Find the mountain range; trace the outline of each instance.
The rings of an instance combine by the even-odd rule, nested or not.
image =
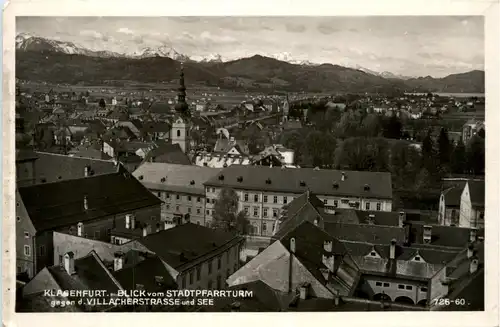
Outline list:
[[[146,48],[131,54],[124,54],[108,51],[97,51],[78,46],[73,43],[48,39],[27,34],[19,34],[16,38],[16,77],[20,79],[62,83],[102,83],[106,81],[129,80],[144,82],[163,82],[177,79],[181,62],[184,66],[186,78],[189,82],[231,88],[258,89],[269,89],[276,88],[292,91],[323,92],[391,92],[395,90],[411,92],[429,92],[484,93],[484,71],[473,71],[461,74],[455,74],[442,78],[425,77],[415,78],[396,75],[389,72],[375,72],[359,66],[353,67],[346,67],[330,64],[316,64],[306,61],[295,60],[291,54],[284,53],[267,56],[258,55],[225,62],[219,54],[214,54],[194,60],[170,47]]]

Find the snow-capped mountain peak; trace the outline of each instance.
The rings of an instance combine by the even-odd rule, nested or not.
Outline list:
[[[298,65],[309,65],[307,66],[313,65],[317,65],[307,60],[301,60],[294,58],[294,57],[291,53],[287,52],[282,52],[277,54],[271,55],[271,57],[277,60],[288,62],[288,63]]]
[[[164,45],[157,48],[146,47],[133,53],[131,56],[140,59],[140,58],[159,57],[167,57],[176,60],[181,61],[185,61],[189,60],[189,57],[180,53],[171,47]]]

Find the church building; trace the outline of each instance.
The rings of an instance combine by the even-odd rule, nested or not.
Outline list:
[[[178,89],[177,102],[175,106],[175,115],[172,123],[170,139],[172,144],[179,144],[183,152],[187,154],[190,150],[191,137],[190,136],[191,123],[189,106],[186,101],[186,89],[184,79],[184,74],[182,66],[181,68],[180,81],[180,85]]]

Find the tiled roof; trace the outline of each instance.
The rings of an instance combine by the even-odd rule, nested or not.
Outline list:
[[[106,160],[110,160],[113,158],[111,157],[105,153],[97,149],[90,147],[81,147],[79,148],[71,151],[71,156],[74,157],[82,158],[95,159]]]
[[[468,243],[470,239],[470,229],[460,227],[437,225],[428,225],[417,223],[412,223],[410,226],[410,235],[409,242],[414,246],[436,246],[445,247],[464,248]],[[423,236],[424,226],[432,226],[431,235],[431,242],[428,244],[424,243]],[[484,230],[477,230],[477,236],[484,236]]]
[[[358,224],[330,223],[325,222],[324,227],[325,231],[331,235],[341,240],[364,242],[372,244],[390,244],[391,240],[395,238],[397,242],[403,243],[405,239],[405,233],[403,228],[397,227],[382,226],[365,224],[362,225]]]
[[[68,226],[109,216],[133,211],[142,208],[160,205],[161,201],[149,191],[129,173],[125,172],[88,177],[19,188],[19,192],[34,226],[38,231],[54,229],[60,227]],[[87,196],[88,210],[84,209],[84,200]]]
[[[360,223],[365,223],[370,219],[375,225],[388,226],[399,226],[399,212],[374,211],[368,211],[354,210],[358,218]]]
[[[113,273],[115,277],[123,287],[125,290],[132,290],[136,289],[136,284],[142,284],[145,290],[151,292],[163,291],[167,289],[177,289],[177,284],[170,274],[161,260],[158,256],[152,256],[134,265],[117,271]],[[156,279],[157,276],[162,278],[161,283]]]
[[[195,261],[204,257],[225,246],[234,245],[244,239],[232,233],[213,229],[195,224],[187,223],[175,227],[152,234],[137,240],[149,250],[153,252],[170,266],[177,270],[181,270],[191,266]]]
[[[204,183],[213,176],[217,174],[222,169],[190,165],[184,165],[165,163],[149,162],[145,162],[134,171],[133,174],[138,180],[149,189],[167,190],[175,192],[180,192],[204,195],[205,191]]]
[[[349,253],[343,243],[309,222],[303,222],[298,226],[281,238],[280,242],[290,251],[290,239],[295,237],[296,250],[295,255],[317,280],[325,284],[326,282],[336,284],[335,288],[345,294],[349,294],[357,273],[355,269],[347,269],[347,266],[343,264],[343,257]],[[338,276],[333,280],[326,281],[320,269],[325,267],[322,260],[324,252],[324,241],[332,242],[332,253],[335,257],[334,264],[334,272],[342,266],[344,273],[342,276]]]
[[[460,206],[462,191],[463,193],[463,187],[452,187],[443,191],[443,194],[445,198],[445,205],[447,206],[451,206],[458,207]]]
[[[154,148],[147,153],[144,160],[146,162],[156,162],[174,164],[187,165],[191,165],[189,158],[182,150],[179,144],[163,144]]]
[[[216,144],[214,148],[214,152],[226,153],[232,149],[233,147],[237,147],[241,154],[245,154],[249,152],[248,150],[248,146],[244,141],[240,140],[236,140],[232,141],[227,139],[219,138],[221,139],[218,139]]]
[[[34,151],[27,149],[16,149],[16,162],[20,162],[29,161],[33,160],[38,159],[38,155]]]
[[[475,206],[484,207],[485,203],[485,185],[484,181],[474,181],[470,180],[472,181],[468,181],[469,189],[472,205]]]
[[[93,251],[86,256],[75,260],[74,259],[75,274],[70,276],[62,266],[53,266],[49,268],[49,271],[59,286],[65,290],[104,290],[115,293],[121,288],[111,276],[96,253]]]
[[[312,192],[319,195],[357,196],[386,199],[392,199],[392,182],[390,173],[351,171],[344,171],[345,177],[345,181],[341,181],[342,171],[334,170],[318,170],[306,168],[296,169],[276,168],[266,167],[264,166],[232,165],[223,170],[219,174],[208,181],[205,185],[214,186],[225,186],[242,189],[266,191],[303,193],[308,189]],[[369,190],[365,190],[365,183],[369,186]]]
[[[47,183],[64,180],[81,178],[85,176],[85,167],[90,167],[91,174],[95,175],[110,174],[115,173],[124,168],[119,165],[116,165],[111,161],[87,158],[71,157],[71,156],[42,152],[35,152],[38,157],[35,164],[36,183],[48,182]]]

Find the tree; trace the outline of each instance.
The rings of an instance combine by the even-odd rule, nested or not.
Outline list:
[[[476,135],[469,141],[467,149],[467,163],[468,169],[472,174],[476,175],[480,175],[484,174],[485,168],[485,144],[484,139]]]
[[[229,187],[221,189],[215,204],[213,217],[212,228],[219,229],[226,231],[235,232],[242,235],[249,233],[249,222],[245,212],[243,211],[238,212],[238,197],[235,191]]]
[[[319,131],[311,131],[307,136],[305,142],[305,147],[311,163],[315,167],[331,167],[334,162],[334,154],[336,146],[336,139],[328,132],[324,133]]]
[[[384,120],[383,136],[387,138],[397,139],[401,139],[402,129],[402,124],[399,118],[394,114],[392,116],[387,119]]]
[[[337,125],[337,129],[336,132],[338,137],[344,138],[353,137],[357,136],[359,125],[359,120],[355,114],[352,110],[348,110],[343,113],[339,122]]]
[[[372,113],[373,114],[369,114],[363,119],[361,124],[362,134],[367,137],[377,137],[380,135],[382,128],[381,122],[380,120],[380,116]]]
[[[335,166],[339,168],[362,171],[377,171],[377,168],[382,165],[378,161],[381,156],[380,153],[381,149],[375,140],[358,137],[346,139],[340,143],[335,152]]]
[[[102,97],[99,101],[99,107],[104,108],[106,107],[106,103],[104,99]]]
[[[303,151],[305,147],[304,136],[300,132],[296,131],[290,131],[282,134],[280,138],[280,143],[284,145],[287,148],[294,150],[295,163],[300,165],[303,160]]]
[[[409,188],[414,185],[416,177],[421,167],[420,166],[421,159],[419,151],[410,145],[405,141],[397,141],[392,144],[390,151],[391,155],[390,154],[389,171],[392,173],[394,184],[397,188]]]
[[[445,128],[443,128],[445,127],[441,128],[440,134],[438,139],[438,143],[440,167],[443,169],[448,169],[451,157],[452,146],[448,137],[448,134]]]
[[[435,169],[435,157],[436,155],[435,150],[434,141],[431,134],[431,129],[429,129],[422,143],[422,149],[423,165],[428,171],[428,172],[432,174],[432,173]]]
[[[450,166],[451,172],[455,173],[456,174],[462,174],[465,172],[467,165],[467,155],[465,146],[462,140],[462,138],[457,145],[456,145],[451,154]]]

